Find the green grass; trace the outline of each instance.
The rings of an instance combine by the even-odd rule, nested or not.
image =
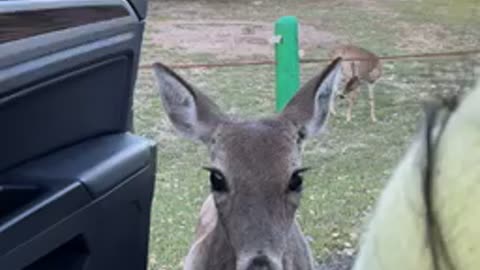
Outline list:
[[[413,31],[419,27],[427,28],[433,24],[439,27],[431,30],[429,37],[439,36],[431,42],[439,41],[445,45],[445,49],[452,50],[460,50],[463,48],[471,49],[478,48],[478,38],[480,35],[480,28],[474,26],[480,24],[480,1],[476,0],[426,0],[420,1],[402,0],[398,1],[394,0],[386,0],[386,5],[400,14],[400,18],[410,24],[409,28]]]
[[[480,19],[478,16],[480,12],[479,0],[458,0],[454,1],[448,0],[425,0],[423,1],[415,1],[415,4],[410,1],[387,1],[391,5],[400,11],[404,16],[408,16],[409,20],[416,20],[419,22],[423,22],[428,21],[436,23],[441,23],[451,27],[462,26],[464,25],[468,27],[473,23],[480,23]]]
[[[337,110],[339,115],[331,120],[327,134],[322,138],[310,141],[305,148],[304,163],[314,169],[306,175],[306,187],[298,217],[305,233],[312,240],[311,244],[315,257],[319,260],[326,258],[329,254],[356,246],[364,219],[403,151],[416,127],[420,111],[421,97],[439,91],[439,85],[449,85],[444,73],[432,72],[429,63],[413,61],[385,63],[385,78],[376,87],[377,115],[380,123],[372,124],[369,118],[369,109],[365,90],[361,94],[354,109],[353,123],[345,123],[345,102],[339,101]],[[407,12],[408,3],[402,1],[402,6],[396,6],[389,2],[379,2],[376,7],[361,5],[354,1],[283,1],[263,0],[261,5],[252,9],[251,5],[210,1],[152,1],[145,36],[141,63],[150,63],[157,60],[167,63],[186,62],[215,62],[215,55],[205,54],[186,54],[179,50],[164,50],[151,38],[163,21],[173,19],[192,20],[201,18],[218,19],[274,21],[280,15],[298,15],[302,22],[314,24],[336,34],[343,39],[348,37],[355,43],[385,54],[404,53],[398,42],[409,33],[399,30],[407,24],[431,23],[431,17],[419,13],[413,14]],[[163,112],[150,69],[142,70],[138,76],[134,106],[136,132],[158,142],[158,168],[152,213],[149,264],[151,270],[177,270],[191,243],[199,209],[208,192],[207,174],[199,168],[208,163],[206,150],[203,146],[178,138]],[[270,66],[178,71],[189,81],[212,97],[225,111],[246,117],[263,116],[274,111],[274,69]],[[449,60],[437,60],[435,69],[444,68],[468,79],[468,85],[472,85],[473,75],[458,74],[457,61]],[[302,82],[321,70],[321,65],[303,65],[302,70]],[[449,40],[461,36],[453,29],[466,22],[453,20],[448,22],[451,27]],[[326,52],[320,48],[307,53],[312,57],[322,57]],[[389,18],[386,14],[401,14]],[[473,22],[469,29],[476,28]]]

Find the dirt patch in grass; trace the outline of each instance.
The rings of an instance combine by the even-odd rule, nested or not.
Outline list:
[[[412,25],[411,23],[399,22],[398,24],[403,36],[403,38],[399,40],[398,47],[402,50],[406,52],[414,53],[425,52],[432,52],[445,51],[449,45],[444,40],[449,36],[449,32],[445,28],[440,25],[434,24],[433,23],[419,24]]]
[[[153,40],[154,44],[165,49],[177,50],[190,54],[200,54],[204,53],[213,54],[219,59],[232,58],[261,57],[271,59],[273,56],[273,46],[270,40],[274,34],[273,24],[264,22],[254,21],[226,21],[219,20],[215,21],[169,21],[163,22],[158,26],[158,30],[153,36]],[[337,40],[335,35],[327,31],[318,30],[314,25],[302,24],[299,29],[300,48],[306,50],[316,48],[330,48]]]

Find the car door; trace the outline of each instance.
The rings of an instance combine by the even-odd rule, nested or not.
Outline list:
[[[147,269],[148,235],[156,165],[155,144],[132,133],[132,100],[142,42],[147,5],[146,0],[17,0],[13,1],[0,1],[0,270],[77,269]]]

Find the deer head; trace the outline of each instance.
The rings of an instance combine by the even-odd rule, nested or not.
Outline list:
[[[154,67],[158,87],[164,108],[173,125],[179,133],[188,138],[205,144],[209,149],[211,164],[207,169],[210,173],[210,186],[218,216],[219,230],[223,233],[235,260],[235,265],[230,269],[247,270],[258,269],[279,270],[284,269],[284,257],[289,245],[289,237],[294,226],[295,214],[300,202],[302,187],[302,173],[306,170],[301,164],[301,146],[305,139],[310,138],[320,133],[325,126],[329,113],[329,104],[332,98],[332,90],[340,80],[340,57],[331,63],[322,73],[312,79],[300,89],[279,115],[257,120],[234,120],[223,113],[219,109],[211,100],[166,66],[156,63]]]

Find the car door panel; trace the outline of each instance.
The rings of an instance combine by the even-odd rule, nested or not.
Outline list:
[[[143,0],[128,1],[124,0],[19,0],[15,1],[0,1],[0,259],[0,269],[11,270],[71,269],[86,270],[113,269],[146,269],[147,263],[150,211],[153,194],[156,165],[156,144],[132,133],[132,101],[143,35],[147,3]]]

